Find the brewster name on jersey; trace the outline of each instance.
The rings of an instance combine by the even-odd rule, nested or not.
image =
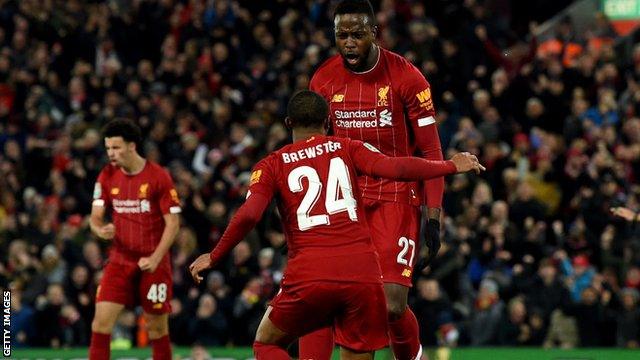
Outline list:
[[[287,164],[301,160],[307,159],[311,159],[321,155],[334,152],[341,149],[341,144],[337,142],[328,141],[328,142],[314,146],[301,149],[295,152],[288,153],[284,152],[280,155],[282,155],[283,162]]]

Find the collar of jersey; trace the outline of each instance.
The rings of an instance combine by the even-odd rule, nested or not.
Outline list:
[[[145,168],[147,164],[147,160],[145,158],[143,166],[140,171],[139,171],[135,173],[128,173],[126,172],[121,168],[118,169],[123,173],[128,176],[134,176],[140,174]]]
[[[376,62],[372,68],[368,70],[362,72],[358,72],[352,71],[347,68],[352,73],[360,75],[361,74],[365,74],[370,72],[374,70],[377,66],[380,60],[381,54],[381,49],[378,45],[374,44],[378,49],[378,54]]]

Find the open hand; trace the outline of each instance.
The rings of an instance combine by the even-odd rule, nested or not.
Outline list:
[[[211,268],[213,264],[212,265],[209,252],[201,255],[189,266],[189,270],[193,279],[196,284],[200,284],[203,278],[199,273],[207,269]]]
[[[456,167],[458,173],[467,172],[473,170],[478,174],[482,171],[486,170],[486,168],[480,164],[478,158],[474,155],[467,152],[461,152],[463,153],[458,153],[453,156],[451,160]]]

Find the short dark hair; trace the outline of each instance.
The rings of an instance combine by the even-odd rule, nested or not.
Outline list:
[[[336,15],[351,14],[364,14],[368,16],[372,22],[372,26],[374,24],[376,19],[373,8],[371,4],[368,0],[342,0],[336,7],[334,13],[334,19]]]
[[[328,117],[328,105],[325,99],[315,92],[307,90],[302,90],[294,95],[288,102],[287,111],[287,115],[292,127],[313,127],[322,126]]]
[[[142,149],[141,145],[142,141],[142,135],[140,127],[131,120],[122,118],[118,118],[110,121],[103,127],[102,131],[103,137],[107,138],[112,137],[122,137],[125,142],[135,142],[138,153],[141,153]]]

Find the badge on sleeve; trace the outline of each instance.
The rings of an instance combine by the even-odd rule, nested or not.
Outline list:
[[[99,182],[96,182],[94,188],[93,195],[93,199],[100,199],[102,194],[102,190],[101,185]]]
[[[363,145],[369,150],[373,152],[377,152],[380,153],[380,152],[377,148],[370,144],[366,142],[364,142]]]

